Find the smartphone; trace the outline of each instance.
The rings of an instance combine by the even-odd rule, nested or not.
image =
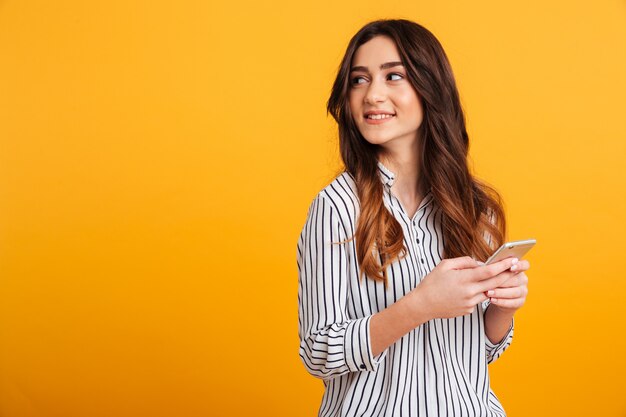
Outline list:
[[[509,242],[505,243],[495,251],[491,257],[484,263],[486,264],[493,263],[504,259],[508,257],[515,257],[521,259],[536,243],[536,239],[529,239],[527,240],[522,240]]]

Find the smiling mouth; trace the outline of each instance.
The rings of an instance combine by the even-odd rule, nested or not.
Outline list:
[[[395,116],[394,114],[369,114],[371,115],[366,115],[365,118],[371,120],[378,120],[387,119],[391,118]]]

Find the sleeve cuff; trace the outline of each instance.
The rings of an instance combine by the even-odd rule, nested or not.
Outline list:
[[[387,350],[385,350],[375,357],[372,356],[371,343],[370,322],[372,315],[366,317],[357,319],[349,323],[346,329],[344,339],[344,348],[346,364],[351,371],[375,371],[386,355]]]
[[[514,318],[513,318],[510,326],[507,332],[500,342],[496,344],[492,343],[489,338],[485,334],[485,338],[486,346],[488,351],[498,351],[502,348],[508,343],[510,343],[512,336],[514,328]]]

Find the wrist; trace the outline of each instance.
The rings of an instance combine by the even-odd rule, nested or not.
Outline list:
[[[487,309],[488,310],[492,310],[492,314],[497,314],[498,316],[514,318],[513,317],[518,308],[506,308],[493,303],[490,303]]]
[[[410,316],[412,321],[411,325],[415,328],[424,323],[434,318],[431,313],[428,307],[429,305],[424,289],[421,285],[419,285],[415,288],[404,297],[409,316]]]

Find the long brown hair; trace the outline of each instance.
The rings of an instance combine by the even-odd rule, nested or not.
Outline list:
[[[338,123],[340,151],[346,170],[355,180],[361,210],[355,234],[358,261],[362,274],[387,282],[386,268],[394,261],[405,254],[403,231],[399,223],[383,205],[383,187],[377,167],[379,147],[366,141],[357,128],[349,107],[350,71],[354,54],[360,46],[376,36],[387,36],[395,42],[409,81],[417,93],[423,107],[423,120],[419,129],[421,144],[419,172],[426,190],[430,188],[435,204],[442,208],[443,258],[450,258],[469,255],[479,260],[486,260],[492,251],[503,243],[505,234],[505,218],[501,198],[495,189],[474,177],[470,172],[467,159],[469,144],[464,115],[452,70],[442,46],[433,34],[419,24],[406,20],[379,20],[367,24],[351,39],[339,68],[326,109]]]

